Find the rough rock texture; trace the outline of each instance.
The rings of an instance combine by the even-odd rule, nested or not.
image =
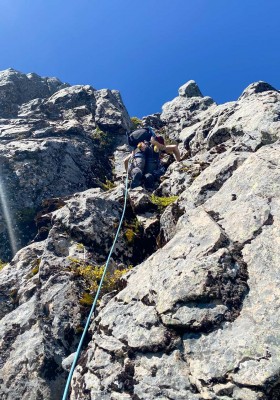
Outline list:
[[[171,165],[158,191],[164,195],[175,194],[180,195],[178,200],[166,209],[161,218],[161,232],[163,247],[132,271],[127,278],[127,286],[102,309],[92,326],[92,339],[81,363],[76,369],[71,399],[81,399],[86,392],[88,399],[108,398],[147,399],[277,399],[280,366],[279,361],[278,287],[277,266],[279,262],[278,236],[280,149],[277,137],[280,132],[278,115],[279,95],[275,90],[257,92],[249,88],[237,103],[215,107],[200,124],[211,125],[219,107],[222,111],[222,123],[238,130],[241,123],[242,129],[236,139],[232,140],[232,136],[225,140],[226,147],[221,147],[219,141],[211,146],[204,145],[205,138],[197,135],[193,141],[199,151],[193,151],[193,157],[178,164]],[[255,132],[250,135],[251,145],[244,145],[248,140],[246,128]],[[223,142],[223,135],[221,130],[216,136]],[[237,111],[236,115],[227,111],[230,107]]]
[[[203,97],[195,81],[189,81],[179,89],[179,96],[171,101],[164,104],[162,108],[162,112],[159,118],[164,122],[166,134],[173,140],[179,140],[179,134],[183,128],[193,125],[198,122],[208,114],[215,106],[213,99],[209,97]]]
[[[0,387],[1,399],[59,399],[61,395],[66,376],[62,368],[62,360],[75,350],[79,333],[88,309],[82,306],[80,300],[86,288],[83,278],[77,274],[78,261],[101,265],[113,242],[114,231],[112,227],[118,223],[122,209],[123,188],[119,187],[110,192],[103,192],[99,189],[91,189],[77,194],[65,201],[65,205],[48,215],[50,222],[49,231],[46,240],[32,244],[18,252],[15,258],[1,272],[0,289],[1,293],[0,312],[0,362],[1,374]],[[112,256],[118,262],[130,260],[133,249],[132,244],[127,242],[124,229]]]
[[[11,68],[0,72],[0,117],[8,118],[16,116],[20,105],[36,98],[47,98],[55,92],[64,87],[70,86],[67,84],[62,82],[56,78],[43,78],[33,72],[26,75],[19,72]]]
[[[209,118],[205,118],[191,127],[185,128],[180,134],[180,138],[191,152],[191,154],[195,154],[199,152],[212,149],[220,144],[220,152],[227,148],[233,148],[251,151],[255,151],[263,145],[272,143],[279,138],[280,130],[280,92],[264,82],[258,82],[249,86],[243,93],[237,102],[228,103],[216,107]]]
[[[191,80],[179,88],[179,96],[191,98],[192,97],[203,97],[203,96],[200,90],[195,81]]]
[[[0,120],[0,196],[5,203],[0,216],[0,258],[6,259],[29,240],[34,234],[34,217],[44,199],[55,197],[67,196],[94,186],[99,186],[111,177],[111,165],[108,157],[114,151],[117,135],[123,133],[131,123],[118,91],[96,90],[89,86],[75,86],[67,87],[55,78],[42,78],[33,74],[25,75],[10,69],[0,73],[0,115],[5,117]],[[9,103],[16,111],[11,115],[6,111]],[[9,218],[13,220],[13,233],[7,227]],[[7,243],[10,240],[13,244],[10,250]]]
[[[158,115],[154,116],[154,122],[164,121],[166,132],[175,132],[174,137],[188,150],[189,158],[170,165],[155,193],[161,196],[179,196],[169,207],[156,206],[150,193],[141,188],[130,190],[124,223],[110,265],[110,270],[131,264],[135,266],[120,281],[116,290],[104,296],[98,307],[72,380],[70,400],[146,400],[150,399],[171,400],[278,400],[280,391],[279,309],[280,150],[280,93],[265,82],[256,82],[248,87],[237,101],[218,106],[202,95],[193,81],[180,88],[181,95],[166,107],[166,122]],[[45,98],[33,99],[18,105],[16,117],[1,119],[3,170],[0,198],[3,212],[1,230],[13,228],[14,218],[4,217],[5,199],[20,210],[24,205],[37,212],[37,234],[31,244],[17,252],[12,261],[0,271],[0,397],[4,399],[60,400],[67,374],[88,310],[83,297],[93,292],[79,266],[103,264],[113,240],[122,210],[124,189],[121,160],[129,150],[121,133],[130,122],[117,92],[105,90],[97,92],[89,86],[76,86],[61,89]],[[104,192],[110,186],[106,178],[114,179],[116,187]],[[180,124],[185,117],[188,127],[180,131]],[[46,185],[47,176],[61,164]],[[104,170],[98,169],[97,150]],[[59,164],[57,160],[64,154],[66,160]],[[49,125],[38,128],[38,120]]]
[[[161,120],[161,113],[156,113],[154,114],[153,114],[143,117],[142,120],[145,126],[146,125],[151,126],[155,129],[160,130],[165,126],[165,122]]]

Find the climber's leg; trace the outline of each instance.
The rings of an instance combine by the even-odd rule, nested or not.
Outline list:
[[[146,175],[145,173],[144,180],[144,184],[146,189],[149,190],[154,190],[155,186],[155,181],[154,177],[151,173],[147,173]]]
[[[131,170],[130,174],[132,179],[131,184],[131,189],[135,188],[136,187],[141,186],[142,182],[142,172],[140,168],[136,167],[135,167]]]

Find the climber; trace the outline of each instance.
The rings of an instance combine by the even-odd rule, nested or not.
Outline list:
[[[137,129],[128,135],[128,141],[129,145],[135,148],[140,142],[148,141],[154,146],[156,146],[159,151],[165,152],[168,154],[173,154],[176,160],[176,161],[180,161],[180,153],[177,145],[165,145],[164,140],[162,136],[157,136],[154,131],[150,126],[146,126],[145,123],[142,123],[142,126],[137,127]]]
[[[153,190],[155,183],[159,178],[160,176],[164,174],[165,170],[164,166],[161,164],[160,159],[161,152],[157,150],[157,146],[153,146],[147,141],[138,143],[137,148],[128,156],[124,159],[125,171],[129,168],[129,172],[131,179],[131,188],[144,185],[147,190]],[[131,160],[130,167],[129,164],[129,160]]]
[[[157,146],[153,146],[150,142],[140,142],[137,146],[145,156],[145,164],[143,174],[144,185],[147,190],[154,190],[155,182],[165,173],[165,169],[160,160],[161,156],[161,151],[159,151]]]
[[[176,161],[180,161],[180,153],[177,145],[165,145],[164,140],[162,136],[157,136],[151,127],[139,127],[128,136],[128,143],[135,148],[130,155],[125,158],[124,163],[126,172],[129,167],[129,173],[132,180],[131,183],[131,188],[134,188],[138,186],[142,186],[143,181],[146,189],[151,190],[154,188],[155,183],[165,171],[165,169],[160,160],[163,153],[172,154],[175,156]],[[130,167],[129,164],[129,160],[131,160]]]
[[[142,184],[143,175],[146,161],[144,152],[141,151],[140,148],[135,148],[137,149],[133,150],[131,154],[124,159],[124,164],[126,172],[129,168],[129,174],[131,178],[131,189],[132,189],[138,186],[141,186]],[[130,159],[131,161],[129,165],[129,163]]]
[[[138,126],[136,130],[135,130],[129,134],[127,134],[128,136],[128,141],[129,145],[135,148],[138,144],[139,143],[145,141],[150,141],[151,139],[151,137],[156,137],[155,133],[151,127],[150,126],[146,126],[143,122],[142,124]]]

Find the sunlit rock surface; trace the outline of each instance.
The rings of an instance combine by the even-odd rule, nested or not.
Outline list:
[[[184,161],[171,163],[155,192],[158,196],[176,196],[167,208],[155,204],[154,197],[142,188],[130,190],[124,221],[110,265],[110,272],[133,265],[114,290],[103,297],[95,314],[73,377],[69,395],[72,400],[168,400],[278,400],[280,391],[279,312],[280,148],[280,93],[264,81],[248,86],[237,101],[220,105],[203,96],[193,80],[180,88],[178,97],[163,107],[163,113],[145,117],[184,147]],[[118,92],[105,89],[98,91],[89,86],[68,86],[55,79],[49,93],[43,88],[49,78],[39,78],[41,94],[32,89],[28,98],[21,99],[17,93],[3,102],[0,127],[1,178],[11,222],[15,223],[17,213],[25,211],[25,217],[12,231],[26,236],[17,242],[18,248],[30,240],[0,272],[0,398],[4,400],[54,400],[61,399],[69,367],[89,310],[85,295],[94,295],[79,267],[90,265],[101,266],[106,259],[118,225],[124,201],[124,177],[121,160],[130,151],[123,134],[131,123]],[[1,252],[8,246],[7,218],[4,214],[2,193],[1,235],[6,241]],[[20,73],[8,69],[0,75],[4,88]]]
[[[72,194],[101,184],[111,177],[111,166],[109,158],[114,149],[114,141],[126,131],[130,125],[129,117],[118,91],[102,90],[98,91],[89,86],[71,86],[63,84],[55,78],[42,78],[33,74],[25,75],[10,69],[0,73],[0,116],[5,117],[0,120],[0,197],[7,199],[7,207],[12,218],[15,231],[14,248],[18,249],[27,243],[34,235],[35,228],[33,222],[43,200]],[[0,221],[0,258],[7,259],[14,251],[9,249],[10,234],[7,230],[7,216],[4,209]],[[11,116],[5,111],[8,103],[14,105],[15,111]]]

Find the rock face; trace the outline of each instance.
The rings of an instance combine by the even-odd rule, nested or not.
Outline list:
[[[166,127],[166,133],[171,139],[179,140],[178,136],[182,129],[198,122],[207,115],[207,111],[212,110],[215,104],[212,98],[208,97],[203,97],[195,81],[190,81],[179,88],[179,96],[169,102],[164,104],[162,108],[162,112],[160,118],[164,123]]]
[[[111,228],[119,220],[122,207],[119,201],[124,197],[121,188],[109,193],[104,193],[99,189],[90,189],[67,200],[64,206],[49,215],[50,225],[47,239],[30,245],[19,252],[10,264],[1,271],[0,336],[1,342],[1,398],[10,399],[20,398],[25,399],[59,399],[61,395],[66,376],[61,365],[63,359],[75,350],[79,331],[84,321],[86,309],[80,303],[81,293],[86,289],[82,277],[78,273],[79,261],[87,260],[95,264],[102,263],[112,241],[113,232]],[[124,245],[125,238],[117,244],[116,252],[131,251]],[[11,379],[13,382],[12,389],[10,383]]]
[[[220,151],[230,148],[241,149],[251,151],[255,151],[264,144],[272,143],[277,140],[280,133],[280,128],[279,91],[264,82],[258,82],[249,86],[243,93],[237,102],[228,103],[216,107],[209,118],[205,118],[199,122],[191,126],[184,129],[180,134],[180,138],[193,155],[204,150],[210,150],[220,145]]]
[[[154,196],[140,188],[130,190],[125,218],[110,266],[111,273],[130,264],[134,266],[120,281],[113,291],[104,296],[98,308],[72,379],[70,398],[74,400],[145,400],[149,399],[196,400],[277,400],[280,392],[279,260],[280,198],[280,92],[262,81],[248,86],[237,101],[218,106],[209,98],[204,98],[193,80],[179,89],[179,97],[165,106],[162,114],[150,116],[160,130],[164,121],[166,132],[175,132],[174,136],[188,152],[190,158],[171,164],[156,191],[159,196],[175,196],[169,207],[155,206]],[[15,221],[4,216],[3,200],[7,200],[13,212],[26,208],[37,212],[37,234],[32,243],[18,251],[13,260],[0,271],[0,396],[2,400],[29,399],[57,400],[61,398],[69,366],[88,312],[87,296],[94,294],[94,275],[85,274],[103,265],[111,246],[122,210],[124,190],[120,159],[129,151],[121,134],[130,121],[117,91],[96,91],[89,86],[62,87],[46,98],[32,99],[17,106],[17,117],[1,119],[2,186],[7,190],[0,196],[3,210],[2,231]],[[118,186],[107,191],[106,176],[114,176]],[[114,172],[110,171],[109,155],[114,161]],[[185,117],[187,127],[180,131],[180,125]]]
[[[127,286],[102,309],[92,325],[92,339],[81,363],[76,369],[71,399],[122,399],[170,398],[175,399],[276,399],[278,391],[279,361],[278,286],[277,269],[278,239],[279,175],[280,171],[278,135],[280,131],[279,120],[279,92],[272,90],[256,93],[249,90],[248,96],[242,97],[236,105],[215,106],[210,117],[205,112],[201,124],[209,124],[221,108],[223,117],[219,123],[243,128],[238,136],[225,139],[223,148],[218,143],[209,149],[204,144],[205,138],[197,135],[192,142],[199,145],[192,158],[170,167],[160,188],[164,195],[179,194],[179,199],[165,211],[161,218],[161,228],[167,244],[131,272],[127,280]],[[251,142],[259,145],[244,146],[247,139],[246,129],[250,129],[254,125]],[[237,114],[226,112],[229,108],[237,109]],[[181,133],[182,141],[186,132]],[[252,121],[253,114],[258,116]]]
[[[13,117],[17,115],[18,107],[22,104],[36,98],[47,98],[55,92],[70,85],[61,82],[61,81],[56,78],[43,78],[36,74],[32,73],[25,75],[11,68],[0,72],[0,113],[0,117],[9,118]]]
[[[89,86],[74,86],[68,87],[55,78],[41,78],[34,74],[25,75],[12,70],[5,70],[0,75],[0,116],[5,117],[0,120],[0,155],[1,159],[0,184],[0,195],[7,203],[0,217],[0,258],[5,259],[29,241],[34,233],[34,217],[43,200],[55,197],[67,196],[94,186],[98,186],[111,176],[111,166],[108,158],[114,149],[114,142],[129,126],[130,120],[118,91],[96,90]],[[9,218],[14,221],[14,238],[6,227]],[[12,114],[7,113],[7,104],[14,110]],[[10,240],[13,244],[12,249],[6,244]]]

